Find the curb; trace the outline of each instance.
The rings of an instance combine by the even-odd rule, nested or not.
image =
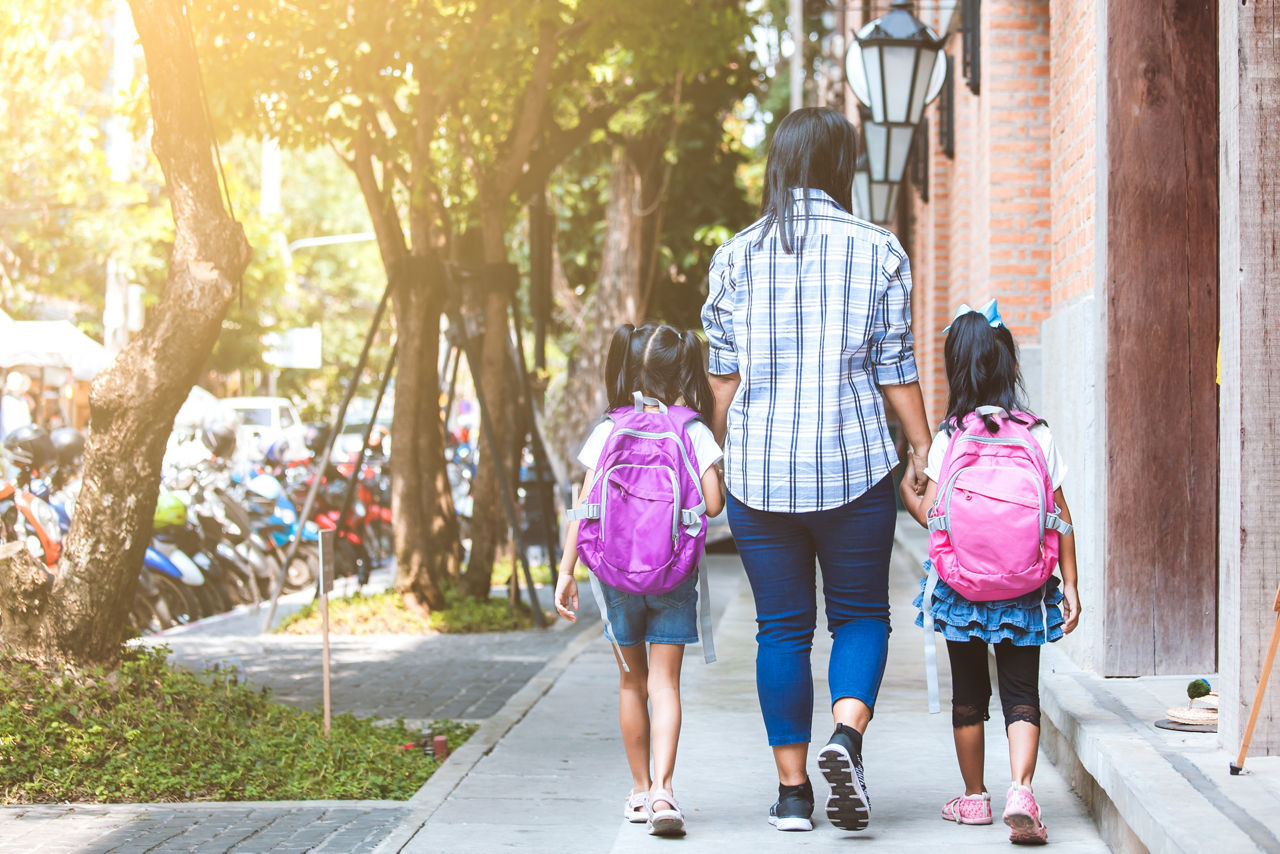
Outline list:
[[[532,708],[550,689],[572,662],[591,644],[598,640],[595,629],[598,619],[584,626],[579,636],[575,638],[505,703],[498,712],[486,720],[464,745],[458,749],[405,804],[410,809],[399,825],[375,848],[375,854],[391,854],[404,848],[471,771]]]

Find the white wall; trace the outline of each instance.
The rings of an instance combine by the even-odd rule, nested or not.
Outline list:
[[[1078,629],[1060,643],[1081,667],[1098,671],[1103,663],[1104,620],[1106,477],[1107,461],[1105,407],[1106,346],[1105,319],[1102,312],[1105,302],[1091,295],[1059,308],[1041,326],[1041,386],[1033,404],[1040,404],[1038,413],[1047,420],[1069,469],[1063,487],[1076,530],[1082,619]]]

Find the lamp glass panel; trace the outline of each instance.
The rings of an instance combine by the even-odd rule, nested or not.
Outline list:
[[[931,84],[938,54],[937,50],[921,49],[917,56],[916,72],[914,77],[909,108],[909,123],[914,125],[919,123],[925,106],[927,102],[927,94]]]
[[[907,125],[888,126],[888,155],[886,177],[888,181],[896,183],[902,181],[905,173],[907,161],[910,156],[915,127]]]
[[[870,176],[865,170],[854,173],[854,200],[857,210],[856,215],[863,219],[871,220],[870,181]]]
[[[940,0],[937,12],[936,24],[934,28],[940,36],[946,36],[950,31],[953,25],[957,6],[959,5],[958,0]]]
[[[918,49],[912,46],[896,45],[887,45],[882,47],[886,100],[884,111],[885,118],[876,120],[894,123],[910,122],[909,110],[911,97],[915,87],[914,74]]]
[[[862,55],[869,99],[867,105],[871,108],[874,121],[884,121],[885,111],[882,62],[883,58],[883,49],[877,45],[863,48]]]
[[[870,105],[867,77],[863,61],[863,54],[861,46],[855,41],[850,47],[846,57],[845,66],[846,80],[858,100],[865,105]]]
[[[925,99],[925,104],[931,103],[939,96],[945,83],[947,74],[947,58],[944,51],[939,51],[935,57],[928,90]]]
[[[895,189],[896,185],[886,182],[870,182],[870,193],[871,215],[872,221],[882,225],[888,222],[892,215],[892,202],[896,197]]]
[[[872,180],[881,181],[887,180],[888,157],[889,147],[889,127],[872,121],[863,123],[864,138],[867,154],[869,174]]]

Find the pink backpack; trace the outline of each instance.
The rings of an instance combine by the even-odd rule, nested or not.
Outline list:
[[[605,442],[585,504],[566,513],[569,520],[579,520],[577,555],[592,572],[593,589],[611,641],[613,636],[599,583],[636,595],[658,595],[671,591],[699,570],[705,546],[706,506],[688,425],[700,416],[686,407],[665,405],[636,391],[633,407],[615,409],[605,416],[614,426]],[[701,574],[702,640],[707,661],[715,660],[709,623],[707,572]],[[658,406],[659,412],[645,412],[645,404]]]
[[[1070,533],[1072,527],[1058,516],[1052,483],[1042,449],[1029,430],[1036,417],[1020,412],[1011,413],[1027,423],[1021,425],[1002,409],[992,412],[999,428],[995,434],[989,433],[979,412],[966,416],[952,435],[939,472],[937,499],[928,514],[930,571],[922,604],[931,713],[938,711],[932,612],[933,593],[939,578],[969,601],[984,602],[1017,598],[1043,587],[1058,565],[1059,535]],[[1047,627],[1047,611],[1042,598],[1041,615]]]
[[[999,428],[995,435],[988,433],[981,416],[973,412],[952,435],[941,466],[937,498],[929,514],[929,556],[940,578],[969,601],[992,601],[1016,598],[1043,586],[1058,564],[1059,539],[1048,532],[1069,532],[1071,528],[1058,517],[1046,459],[1027,425],[1018,423],[1002,410],[993,415]],[[1013,413],[1030,424],[1036,419],[1024,413]]]

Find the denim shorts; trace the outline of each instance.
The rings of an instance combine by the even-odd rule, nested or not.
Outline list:
[[[698,579],[696,572],[677,587],[661,595],[643,595],[627,593],[602,584],[608,616],[618,647],[634,646],[643,642],[686,645],[698,643],[697,617]]]

